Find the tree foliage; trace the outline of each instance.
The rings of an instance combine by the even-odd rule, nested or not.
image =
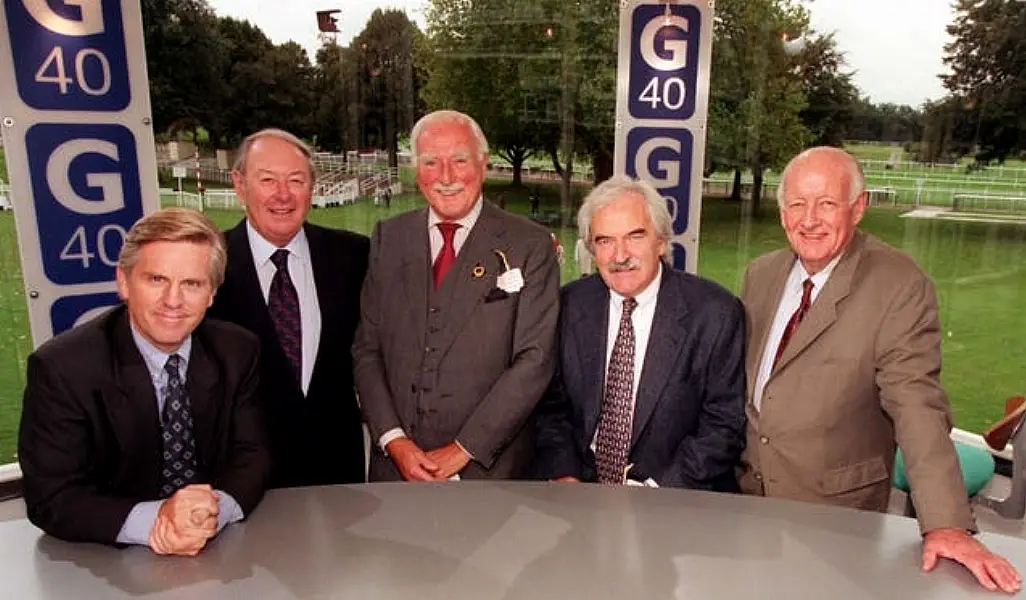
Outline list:
[[[754,183],[750,199],[745,205],[747,214],[758,215],[764,174],[767,169],[777,169],[804,147],[810,136],[799,115],[807,106],[805,94],[807,86],[799,76],[799,60],[788,54],[782,41],[786,37],[798,38],[808,32],[808,15],[802,7],[787,0],[722,0],[717,5],[710,98],[707,161],[709,171],[725,168],[735,170],[735,182],[740,182],[740,171],[751,170]],[[734,197],[740,196],[740,189],[735,185]]]
[[[356,102],[359,109],[350,115],[363,125],[360,129],[361,145],[387,149],[391,166],[397,166],[398,136],[411,129],[419,115],[418,93],[422,78],[417,68],[417,50],[422,47],[421,33],[402,11],[377,9],[372,14],[365,28],[351,43],[348,57],[356,63],[356,96],[348,98],[348,102]]]
[[[955,5],[956,18],[947,30],[954,40],[945,47],[945,62],[952,72],[941,78],[951,97],[946,101],[944,114],[952,120],[948,128],[957,134],[959,121],[975,122],[970,140],[956,139],[956,147],[970,141],[977,160],[984,163],[994,160],[1000,161],[1026,150],[1026,3],[1007,0],[958,0]]]
[[[142,0],[144,23],[143,27],[154,129],[159,133],[184,129],[193,129],[212,118],[216,112],[216,104],[211,102],[211,92],[218,93],[222,86],[216,60],[222,53],[217,17],[204,0]]]
[[[370,146],[387,148],[395,165],[398,135],[407,132],[421,112],[417,90],[421,79],[414,54],[423,44],[422,35],[402,11],[375,11],[362,34],[347,48],[328,42],[317,52],[317,65],[312,64],[305,50],[294,41],[276,45],[258,28],[248,21],[216,16],[204,0],[143,0],[144,31],[155,133],[173,138],[181,130],[206,129],[214,146],[235,146],[248,134],[265,127],[279,127],[338,151]]]

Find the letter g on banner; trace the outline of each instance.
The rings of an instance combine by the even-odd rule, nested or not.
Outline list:
[[[627,155],[634,157],[627,165],[627,174],[632,177],[644,179],[651,183],[667,200],[669,210],[673,218],[673,231],[678,235],[687,231],[690,203],[691,165],[693,149],[693,135],[688,129],[638,127],[630,131],[627,137]]]
[[[47,162],[47,183],[55,199],[68,209],[83,215],[99,215],[112,213],[125,207],[123,188],[120,173],[86,173],[85,178],[88,187],[102,189],[99,201],[87,199],[77,193],[70,184],[71,165],[74,160],[86,154],[93,153],[112,159],[113,163],[118,163],[119,157],[117,146],[113,143],[97,139],[78,139],[65,142],[56,148]]]
[[[144,214],[135,137],[129,129],[119,125],[105,124],[84,125],[38,124],[27,130],[26,136],[34,204],[44,273],[49,280],[60,285],[101,282],[113,279],[114,271],[124,236],[133,223]]]
[[[22,0],[26,10],[38,23],[55,33],[71,36],[88,36],[103,33],[104,27],[102,8],[102,0],[64,0],[64,4],[78,7],[82,18],[77,20],[65,17],[54,11],[45,0]]]
[[[663,48],[668,52],[670,58],[663,58],[657,52],[657,34],[665,27],[676,27],[686,33],[689,26],[688,21],[676,15],[672,15],[668,18],[650,20],[642,32],[640,43],[641,57],[654,69],[662,71],[674,71],[686,68],[688,63],[688,39],[661,39]]]

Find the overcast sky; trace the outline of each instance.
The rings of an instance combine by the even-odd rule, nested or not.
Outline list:
[[[855,74],[856,85],[876,102],[894,102],[919,106],[924,100],[943,96],[943,89],[937,77],[944,69],[942,61],[944,45],[949,39],[944,28],[954,19],[949,0],[807,0],[815,30],[836,33],[838,44]],[[315,11],[329,9],[341,9],[339,42],[344,44],[361,31],[374,9],[381,7],[401,8],[423,28],[425,0],[207,0],[218,14],[246,19],[257,25],[277,44],[293,39],[306,48],[312,60],[319,45]]]

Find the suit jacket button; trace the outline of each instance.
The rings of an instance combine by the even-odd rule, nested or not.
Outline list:
[[[761,436],[760,438],[760,442],[765,445],[766,444],[768,444],[769,440],[766,436]]]

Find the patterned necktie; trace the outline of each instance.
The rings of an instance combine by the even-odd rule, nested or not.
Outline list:
[[[277,270],[271,282],[268,299],[268,309],[276,330],[282,349],[289,361],[294,378],[297,383],[301,382],[302,354],[302,343],[300,309],[298,295],[289,273],[287,264],[289,251],[285,249],[278,249],[270,257]]]
[[[433,264],[433,276],[435,289],[439,288],[445,276],[455,260],[456,252],[455,254],[454,240],[455,232],[462,226],[458,224],[450,222],[441,222],[436,225],[443,236],[443,244],[441,249]]]
[[[782,355],[784,350],[790,341],[801,322],[804,318],[810,307],[814,285],[811,279],[805,279],[802,284],[803,288],[803,294],[799,306],[792,315],[787,323],[776,352],[773,364],[774,369]]]
[[[634,298],[626,298],[623,302],[621,320],[607,370],[605,391],[601,411],[595,450],[598,481],[604,484],[623,484],[631,436],[632,416],[632,397],[634,373],[635,338],[631,316],[638,303]]]
[[[161,473],[161,498],[167,498],[184,486],[197,480],[197,461],[190,400],[180,372],[182,360],[178,354],[173,354],[168,359],[164,368],[167,374],[167,380],[161,417],[162,431],[163,463]]]

